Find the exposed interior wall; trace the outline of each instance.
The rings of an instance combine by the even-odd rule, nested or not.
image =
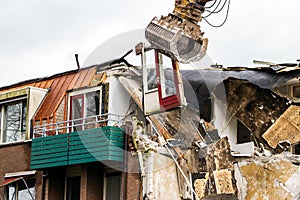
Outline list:
[[[28,118],[30,119],[34,118],[33,117],[40,105],[46,95],[48,91],[49,90],[43,89],[38,88],[30,87],[29,96],[29,100],[28,104],[30,109],[28,111]]]
[[[226,109],[224,105],[224,104],[217,100],[216,100],[214,101],[213,102],[213,117],[212,117],[214,120],[213,124],[214,124],[216,129],[217,129],[220,136],[220,137],[224,137],[227,136],[229,140],[230,145],[232,145],[236,144],[237,140],[237,121],[232,114],[228,111]]]
[[[27,136],[28,140],[30,138],[29,134],[31,129],[31,119],[33,119],[33,118],[41,104],[45,97],[48,91],[49,90],[43,89],[38,88],[30,87],[28,97],[28,102],[27,119]]]
[[[150,195],[153,199],[181,199],[178,186],[178,181],[176,165],[172,159],[157,153],[151,153],[147,159],[146,163],[146,167],[145,171],[146,175],[143,180],[143,193],[152,192]]]
[[[110,77],[108,78],[109,86],[109,96],[108,109],[108,113],[110,113],[124,116],[128,110],[129,109],[130,101],[130,96],[122,85],[116,77]]]

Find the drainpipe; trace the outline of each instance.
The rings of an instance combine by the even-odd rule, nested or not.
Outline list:
[[[127,190],[128,174],[128,136],[127,131],[128,133],[128,128],[126,128],[125,138],[124,149],[124,171],[126,172],[123,172],[125,177],[124,177],[123,194],[123,199],[126,200],[127,200]]]

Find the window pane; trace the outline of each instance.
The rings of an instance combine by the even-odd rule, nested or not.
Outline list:
[[[300,98],[300,86],[293,86],[293,97]]]
[[[145,52],[146,59],[146,63],[145,63],[147,70],[147,88],[145,89],[149,90],[156,89],[157,87],[157,82],[156,69],[155,60],[154,51],[152,50],[150,51]]]
[[[21,200],[32,200],[32,197],[35,198],[35,179],[25,179],[26,183],[26,186],[23,180],[18,181],[18,199]]]
[[[79,119],[84,117],[83,114],[84,99],[84,95],[76,95],[78,96],[73,96],[71,99],[71,119],[74,120],[74,126],[72,131],[81,131],[82,129],[82,125],[83,121],[81,120],[76,120],[74,119]]]
[[[92,116],[99,115],[99,106],[100,108],[99,102],[100,104],[99,97],[99,93],[101,92],[97,91],[94,91],[96,92],[91,92],[86,94],[86,113],[87,117]]]
[[[9,185],[7,188],[7,200],[16,200],[16,189],[14,185]]]
[[[71,118],[74,119],[82,118],[83,116],[83,98],[81,97],[73,97],[72,100],[72,114]]]
[[[65,199],[70,200],[80,200],[80,178],[79,176],[77,177],[69,177],[67,180],[67,198]]]
[[[173,67],[171,58],[168,57],[162,54],[159,55],[161,74],[161,78],[162,92],[162,96],[163,98],[176,94],[175,80],[174,75]]]
[[[22,102],[22,127],[21,131],[24,132],[26,131],[26,115],[27,111],[26,102]]]
[[[281,86],[277,88],[279,93],[283,95],[288,95],[288,87],[286,86]]]
[[[118,200],[120,199],[121,183],[121,178],[120,174],[108,174],[106,177],[106,200]]]
[[[4,129],[5,127],[4,134],[4,142],[10,142],[17,141],[21,139],[21,133],[20,135],[21,127],[21,112],[22,104],[20,103],[16,104],[14,104],[6,106],[5,109],[5,119]]]

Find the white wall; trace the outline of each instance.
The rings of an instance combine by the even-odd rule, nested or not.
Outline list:
[[[232,115],[229,111],[227,111],[223,103],[222,103],[218,101],[213,101],[213,118],[215,118],[214,124],[217,129],[220,136],[221,137],[223,137],[228,136],[230,145],[232,145],[236,144],[237,140],[237,121]]]
[[[26,123],[27,123],[26,127],[27,127],[26,131],[27,133],[26,138],[29,139],[30,137],[29,132],[30,134],[31,126],[31,120],[37,111],[45,97],[48,91],[49,90],[39,88],[31,87],[29,87],[28,100],[27,120]]]
[[[130,96],[122,85],[116,77],[109,77],[107,81],[109,82],[109,96],[108,109],[108,113],[110,113],[124,116],[128,110],[130,105]]]
[[[43,89],[32,87],[30,87],[29,94],[29,100],[28,105],[29,109],[28,110],[28,118],[30,119],[34,118],[33,117],[40,105],[48,91],[49,90]]]

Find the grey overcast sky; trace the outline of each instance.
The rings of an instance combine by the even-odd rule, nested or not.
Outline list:
[[[100,45],[115,36],[132,30],[145,28],[154,16],[166,15],[173,10],[175,0],[117,0],[113,1],[93,0],[82,1],[76,0],[12,0],[8,1],[0,0],[0,86],[3,86],[33,78],[42,77],[69,70],[76,69],[74,54],[79,53],[80,63],[84,63],[91,53]],[[208,54],[212,61],[227,66],[254,66],[252,63],[253,59],[276,62],[296,62],[300,57],[297,49],[300,44],[299,34],[300,30],[300,0],[294,0],[231,0],[228,21],[220,28],[214,28],[207,25],[203,20],[200,24],[202,29],[209,40]],[[225,16],[225,11],[208,18],[212,24],[220,24]]]

